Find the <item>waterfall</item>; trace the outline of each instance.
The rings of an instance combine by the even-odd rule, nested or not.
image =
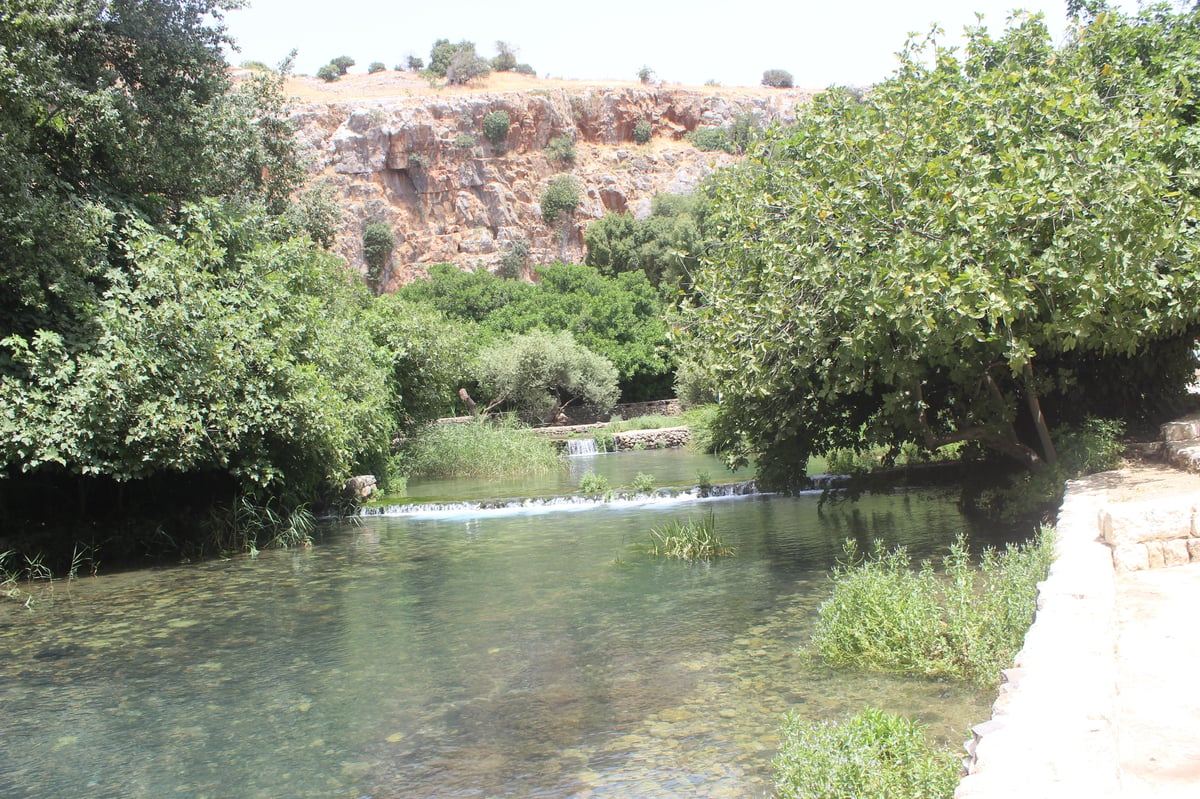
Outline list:
[[[598,451],[594,438],[586,438],[582,439],[570,439],[566,440],[566,455],[571,456],[596,455]]]

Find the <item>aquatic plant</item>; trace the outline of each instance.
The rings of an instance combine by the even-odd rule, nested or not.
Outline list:
[[[675,520],[660,527],[653,528],[651,532],[657,542],[651,549],[652,554],[689,560],[704,559],[727,556],[734,554],[734,549],[723,541],[717,531],[712,512],[697,522],[689,517],[686,521]]]
[[[1036,584],[1046,577],[1052,556],[1053,533],[1045,528],[1032,542],[1000,551],[986,549],[976,566],[961,535],[936,569],[931,561],[923,561],[917,569],[903,546],[887,552],[878,543],[870,557],[861,559],[853,540],[846,543],[844,563],[835,570],[833,595],[821,607],[811,647],[829,664],[965,680],[984,686],[996,684],[1002,669],[1010,665],[1032,621],[1036,607]]]
[[[607,492],[610,487],[608,480],[604,476],[596,474],[594,471],[589,471],[582,476],[580,484],[580,491],[585,494],[597,494]]]
[[[924,728],[912,720],[868,708],[841,722],[811,721],[789,713],[782,728],[782,744],[774,762],[776,797],[786,799],[950,799],[957,784],[960,765],[952,752],[940,749],[931,743]]]
[[[285,511],[276,510],[270,503],[259,503],[247,495],[230,504],[213,506],[204,525],[207,535],[202,544],[204,550],[223,552],[246,552],[254,554],[263,549],[310,545],[316,520],[307,508],[302,506]]]
[[[654,477],[650,474],[640,472],[634,477],[633,486],[634,490],[639,493],[649,493],[654,487]]]

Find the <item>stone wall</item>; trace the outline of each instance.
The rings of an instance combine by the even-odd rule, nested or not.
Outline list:
[[[619,450],[629,450],[637,448],[648,449],[660,449],[686,446],[690,439],[690,430],[686,427],[673,427],[669,428],[627,431],[614,434],[614,446]]]

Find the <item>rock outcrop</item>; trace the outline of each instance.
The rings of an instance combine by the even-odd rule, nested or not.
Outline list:
[[[807,93],[684,89],[647,86],[608,88],[586,86],[578,88],[382,97],[301,105],[293,113],[301,146],[308,159],[311,185],[323,181],[335,188],[345,211],[336,249],[353,266],[365,272],[361,234],[367,222],[382,221],[391,225],[397,243],[381,283],[387,290],[422,276],[429,265],[450,261],[464,268],[495,267],[515,241],[528,243],[530,264],[582,260],[585,224],[612,211],[646,216],[657,193],[687,193],[714,170],[734,162],[731,154],[699,151],[683,138],[698,126],[727,126],[737,115],[752,114],[765,125],[790,119]],[[565,226],[549,226],[542,220],[539,201],[546,184],[562,171],[575,175],[583,191],[581,206]],[[506,139],[495,145],[483,135],[483,118],[503,110],[512,122]],[[544,151],[551,139],[564,136],[575,140],[575,165],[557,163]],[[634,127],[644,119],[652,124],[653,138],[644,146],[633,142]]]

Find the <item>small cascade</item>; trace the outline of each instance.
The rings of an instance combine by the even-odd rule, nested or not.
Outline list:
[[[570,439],[566,439],[566,455],[571,457],[593,455],[599,454],[595,439],[590,438]]]

